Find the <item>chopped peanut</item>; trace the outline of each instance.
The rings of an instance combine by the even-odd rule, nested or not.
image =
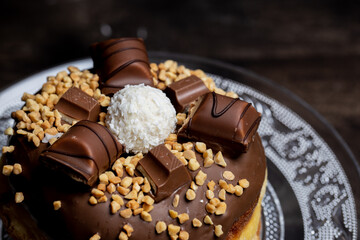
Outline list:
[[[122,231],[121,231],[118,237],[119,240],[128,240],[128,237],[126,233]]]
[[[194,190],[190,189],[188,189],[186,193],[186,199],[190,201],[194,200],[196,196],[196,192],[195,194]]]
[[[140,215],[143,220],[147,222],[151,222],[152,221],[152,217],[151,216],[148,212],[144,211],[142,211]]]
[[[129,237],[133,234],[131,233],[134,232],[134,229],[129,225],[127,224],[123,226],[123,228],[126,232],[128,237]]]
[[[132,215],[132,210],[128,208],[125,209],[121,211],[120,212],[120,216],[124,218],[130,218]]]
[[[195,181],[197,185],[202,186],[204,183],[207,177],[207,173],[206,175],[201,169],[197,174],[195,178]]]
[[[226,199],[226,193],[225,189],[221,189],[219,192],[219,199],[223,200],[224,202]]]
[[[241,196],[243,193],[243,188],[241,186],[237,185],[235,187],[235,195],[237,196]]]
[[[227,165],[224,159],[221,151],[220,151],[215,155],[214,159],[215,163],[223,167],[226,167]]]
[[[178,212],[175,211],[170,209],[169,212],[170,217],[174,219],[178,217]]]
[[[183,214],[179,214],[178,217],[179,223],[182,224],[186,222],[188,219],[189,221],[189,215],[186,213],[181,213]]]
[[[248,188],[250,183],[249,182],[247,179],[243,179],[239,180],[239,185],[243,188]]]
[[[2,174],[6,176],[10,176],[14,169],[14,166],[12,165],[4,165],[2,170]]]
[[[179,234],[179,240],[188,240],[189,238],[189,233],[184,230],[181,230]]]
[[[207,215],[206,215],[204,219],[204,223],[209,225],[213,225],[213,222],[211,218]]]
[[[200,165],[198,161],[194,158],[193,158],[189,160],[188,164],[188,168],[193,171],[197,171],[195,170],[199,169]]]
[[[175,235],[177,235],[180,231],[180,226],[172,225],[174,224],[169,224],[168,227],[168,232],[170,236]]]
[[[209,182],[208,182],[207,186],[209,190],[214,191],[214,190],[216,183],[212,180]]]
[[[223,176],[226,180],[230,180],[230,181],[235,179],[235,175],[230,171],[225,171],[223,172]]]
[[[220,237],[222,234],[223,236],[222,225],[215,225],[214,232],[217,237]]]
[[[209,200],[210,199],[214,198],[214,192],[210,190],[207,190],[206,192],[206,196]]]
[[[14,129],[10,127],[8,128],[4,131],[5,135],[10,135],[8,136],[14,135]]]
[[[61,206],[61,201],[54,201],[53,204],[54,210],[59,210],[60,209],[62,205]]]
[[[97,233],[95,234],[91,237],[90,236],[89,240],[100,240],[101,238],[99,234]]]
[[[159,234],[165,231],[166,231],[167,225],[166,227],[166,223],[162,221],[158,221],[156,224],[156,226],[155,226],[157,234]]]
[[[173,200],[173,204],[172,202],[173,207],[177,207],[179,203],[179,194],[176,194]]]
[[[3,154],[8,153],[10,153],[14,151],[15,147],[11,145],[12,146],[3,146],[2,148],[2,152]]]
[[[111,207],[111,213],[114,214],[119,211],[121,207],[119,203],[115,201],[112,201],[110,205]]]
[[[225,202],[220,202],[216,207],[215,215],[222,215],[226,212],[227,206]]]
[[[192,220],[192,224],[194,228],[195,226],[197,228],[202,226],[202,223],[199,219],[195,218]]]
[[[92,205],[96,205],[98,203],[97,199],[93,196],[92,195],[89,199],[89,203]]]
[[[15,195],[15,201],[16,203],[20,203],[23,202],[24,198],[24,196],[22,192],[16,192]]]
[[[206,150],[206,144],[202,142],[196,142],[195,145],[196,152],[197,151],[200,153],[204,153]]]

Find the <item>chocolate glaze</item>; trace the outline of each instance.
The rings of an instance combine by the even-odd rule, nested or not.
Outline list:
[[[106,171],[123,152],[123,147],[114,137],[107,128],[97,123],[86,121],[80,121],[72,127],[64,134],[50,147],[40,154],[40,160],[52,169],[60,170],[75,179],[75,180],[83,182],[91,186],[95,183],[99,175]]]
[[[206,86],[201,79],[194,75],[190,76],[173,83],[166,88],[164,92],[165,92],[167,96],[171,101],[175,108],[177,112],[182,112],[194,101],[199,97],[205,94],[210,92]]]
[[[58,102],[54,107],[56,109],[60,112],[73,119],[78,120],[89,120],[95,122],[97,122],[100,111],[100,105],[97,100],[87,94],[78,88],[72,87],[66,91],[61,97]]]
[[[206,183],[195,192],[197,196],[195,200],[189,202],[185,200],[185,193],[189,186],[185,185],[166,199],[154,205],[155,209],[151,211],[152,219],[151,223],[141,220],[139,216],[134,216],[129,219],[125,219],[116,214],[110,214],[109,201],[95,206],[88,205],[91,190],[84,185],[69,180],[62,175],[45,169],[39,162],[39,153],[47,147],[43,143],[39,148],[35,148],[28,143],[26,139],[20,136],[13,136],[10,144],[15,145],[13,156],[23,167],[23,174],[16,176],[11,176],[10,181],[15,190],[24,192],[25,200],[23,204],[14,206],[18,208],[25,204],[31,213],[37,220],[40,228],[44,230],[54,239],[87,239],[97,232],[101,235],[101,239],[117,239],[119,233],[122,226],[128,222],[134,229],[131,239],[169,239],[167,232],[157,235],[154,230],[156,222],[160,220],[164,221],[168,224],[178,224],[177,220],[170,218],[168,210],[173,209],[180,213],[188,213],[191,219],[180,226],[190,233],[190,239],[226,239],[226,234],[219,238],[214,237],[213,226],[204,225],[200,228],[196,229],[191,226],[191,220],[195,217],[202,220],[206,213],[205,205],[207,201],[205,196],[206,184],[210,180],[217,182],[222,178],[222,173],[225,169],[214,164],[211,168],[201,168],[208,176]],[[250,181],[250,187],[246,189],[241,197],[227,194],[226,199],[228,209],[224,215],[220,216],[211,215],[214,224],[222,224],[224,233],[229,231],[235,221],[240,221],[250,215],[258,200],[261,188],[265,179],[266,165],[265,157],[260,138],[256,133],[254,142],[248,152],[232,159],[225,157],[228,166],[225,170],[231,170],[237,178],[229,182],[235,185],[237,180],[244,177]],[[180,205],[174,209],[171,204],[175,194],[180,194]],[[62,208],[55,212],[52,205],[54,200],[61,200]],[[197,153],[197,158],[201,166],[203,165],[202,157]],[[190,172],[193,178],[198,171]],[[215,194],[217,196],[219,189],[216,185]]]
[[[137,166],[137,170],[150,181],[151,185],[153,189],[155,201],[158,202],[168,197],[176,190],[180,187],[187,183],[191,182],[191,178],[187,168],[185,167],[179,159],[172,154],[170,150],[166,148],[164,144],[162,144],[150,150],[148,154],[142,159],[139,162]]]
[[[93,44],[91,47],[91,53],[94,63],[94,67],[100,78],[100,87],[103,94],[110,95],[125,87],[124,86],[129,84],[134,85],[142,84],[153,86],[152,76],[150,72],[148,57],[144,43],[142,39],[134,38],[120,38],[118,39],[112,39],[102,42]]]
[[[251,106],[251,104],[241,100],[220,95],[213,92],[203,96],[190,114],[188,121],[181,128],[178,133],[178,137],[185,140],[188,139],[195,141],[203,141],[214,150],[219,151],[223,151],[224,154],[230,155],[235,157],[249,149],[249,145],[252,143],[258,127],[261,118],[261,114],[257,112],[255,108]]]

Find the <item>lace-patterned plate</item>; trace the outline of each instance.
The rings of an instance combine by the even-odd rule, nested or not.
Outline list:
[[[262,120],[259,130],[268,160],[268,168],[269,182],[263,202],[262,229],[262,239],[357,239],[358,235],[360,193],[357,184],[360,180],[360,169],[354,157],[337,133],[308,105],[286,90],[274,84],[270,81],[238,67],[211,60],[190,56],[157,52],[150,52],[150,60],[157,62],[172,59],[193,69],[200,68],[213,77],[217,85],[225,90],[237,92],[244,100],[251,102],[262,115]],[[23,105],[20,101],[23,91],[36,92],[44,82],[47,75],[52,75],[72,64],[82,69],[89,68],[93,65],[90,59],[67,63],[36,74],[4,90],[0,95],[0,133],[13,124],[9,117],[11,112]],[[0,145],[6,144],[6,138],[0,135]],[[4,234],[4,240],[9,238]]]

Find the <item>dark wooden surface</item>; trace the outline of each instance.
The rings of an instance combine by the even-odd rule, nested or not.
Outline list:
[[[2,0],[0,20],[0,88],[10,85],[28,75],[55,65],[80,58],[88,57],[88,47],[91,43],[112,37],[137,36],[144,38],[148,49],[190,54],[220,60],[247,68],[276,82],[287,88],[311,105],[331,123],[345,140],[357,158],[360,159],[360,10],[360,2],[327,0],[315,1],[282,1],[278,0],[268,1],[262,0],[240,1],[197,1],[185,0],[180,2],[135,0],[129,1],[103,0],[62,0],[20,1]]]

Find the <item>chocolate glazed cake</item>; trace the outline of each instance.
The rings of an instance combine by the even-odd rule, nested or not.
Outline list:
[[[23,108],[13,113],[17,125],[4,131],[10,137],[8,146],[4,147],[1,163],[0,190],[0,215],[6,229],[14,239],[179,239],[259,239],[261,212],[261,201],[265,191],[267,175],[266,160],[260,138],[256,132],[261,116],[251,104],[241,101],[235,93],[224,91],[216,87],[212,79],[200,70],[191,70],[171,60],[159,64],[149,63],[143,41],[135,38],[110,39],[91,46],[96,74],[71,67],[48,80],[36,95],[24,93],[22,100],[26,103]]]

